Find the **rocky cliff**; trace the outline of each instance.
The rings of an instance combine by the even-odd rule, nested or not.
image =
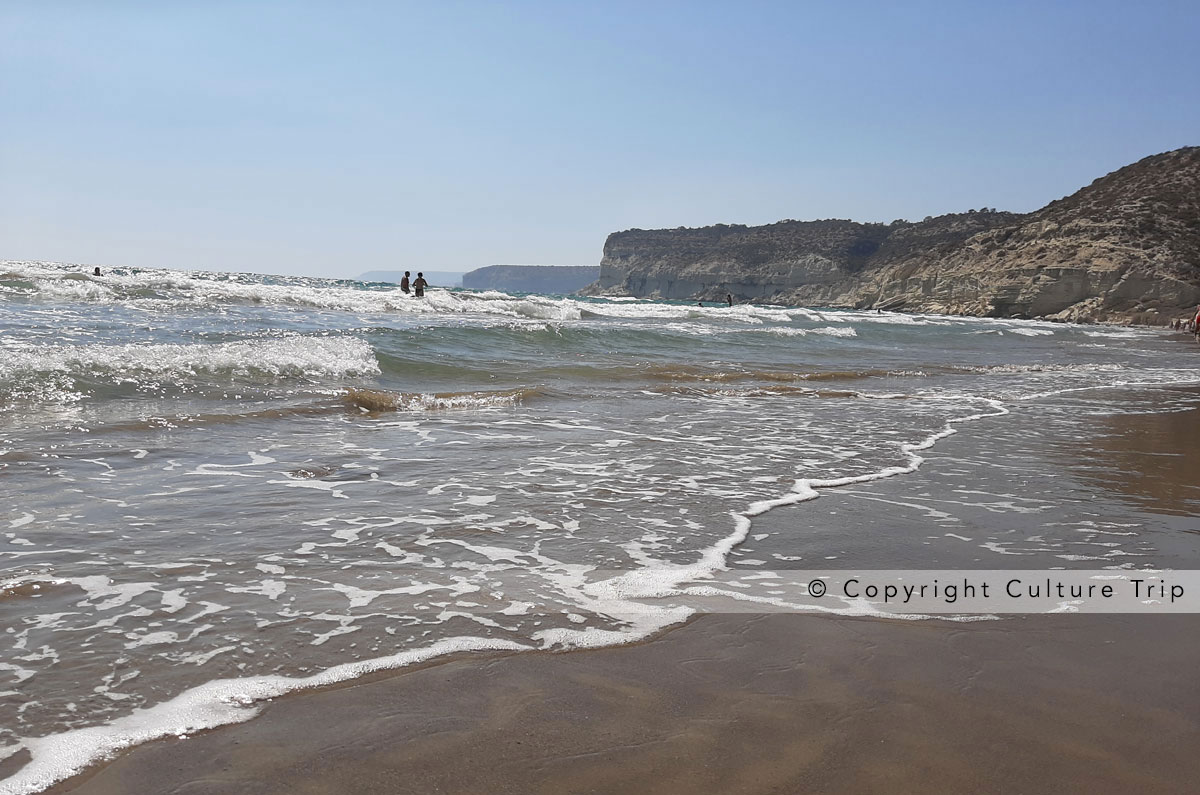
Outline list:
[[[1200,147],[1189,147],[1143,159],[1099,179],[1075,193],[1028,215],[984,210],[888,224],[857,223],[849,220],[787,221],[756,227],[720,225],[696,229],[632,230],[611,234],[606,242],[598,280],[586,292],[669,298],[718,300],[731,292],[738,300],[839,307],[880,307],[957,314],[1085,320],[1150,320],[1183,314],[1200,302]]]
[[[575,292],[595,281],[599,274],[598,266],[551,266],[495,265],[477,269],[464,274],[463,286],[469,288],[549,294],[567,294]]]

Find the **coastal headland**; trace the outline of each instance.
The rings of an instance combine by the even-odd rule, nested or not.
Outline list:
[[[784,221],[763,226],[726,225],[656,230],[631,229],[609,235],[605,242],[599,280],[584,291],[589,294],[717,301],[732,293],[736,300],[789,305],[888,309],[978,316],[1162,324],[1189,314],[1200,300],[1200,147],[1187,147],[1145,158],[1111,173],[1072,194],[1025,215],[986,208],[932,217],[917,222],[863,223],[848,220]]]

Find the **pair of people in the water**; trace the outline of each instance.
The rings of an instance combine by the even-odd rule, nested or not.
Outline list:
[[[424,291],[428,284],[423,276],[423,272],[418,272],[417,277],[411,284],[412,291],[417,298],[424,297]],[[410,272],[406,270],[400,284],[401,290],[406,293],[410,293]]]

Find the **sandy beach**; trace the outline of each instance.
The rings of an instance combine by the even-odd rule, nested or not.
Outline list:
[[[1200,3],[1000,3],[572,3],[472,0],[450,3],[3,3],[0,14],[6,118],[0,136],[0,795],[790,795],[832,793],[1200,793],[1200,334],[1200,203]]]
[[[1200,654],[1200,626],[1194,617],[1038,617],[964,625],[790,616],[705,616],[641,645],[592,651],[463,659],[356,686],[282,699],[257,720],[191,738],[146,746],[55,792],[300,793],[624,793],[967,792],[1191,792],[1200,768],[1194,749],[1200,738],[1200,689],[1193,667]]]
[[[1200,685],[1193,670],[1200,655],[1200,624],[1195,616],[1039,615],[970,623],[788,615],[705,615],[636,645],[574,652],[467,656],[346,686],[279,699],[256,720],[184,739],[152,742],[51,791],[95,795],[131,792],[224,793],[623,793],[965,792],[1191,792],[1200,773]],[[1083,463],[1105,449],[1177,462],[1195,441],[1197,410],[1176,413],[1112,415],[1098,428],[1096,438],[1073,448],[1086,475],[1097,475]],[[1164,514],[1194,514],[1196,494],[1185,467],[1162,465],[1154,479],[1111,478],[1109,496],[1147,511],[1160,497]],[[1061,439],[1048,439],[1041,452],[1062,452]],[[936,462],[913,480],[935,475]]]

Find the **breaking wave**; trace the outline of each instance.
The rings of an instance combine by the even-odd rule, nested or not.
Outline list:
[[[803,336],[814,335],[849,338],[858,336],[856,330],[851,326],[835,327],[826,327],[809,329],[788,327],[779,327],[767,329],[767,332],[784,336]]]
[[[379,367],[369,343],[349,336],[292,336],[265,340],[246,340],[212,344],[103,344],[7,347],[0,363],[0,398],[57,401],[77,400],[90,383],[126,386],[185,382],[197,378],[234,380],[273,381],[288,379],[330,379],[379,374]]]
[[[534,388],[526,388],[491,392],[471,391],[429,394],[425,393],[402,393],[376,389],[348,388],[343,397],[345,402],[354,407],[372,413],[394,411],[424,411],[454,409],[474,409],[517,406],[545,394],[546,390]]]

